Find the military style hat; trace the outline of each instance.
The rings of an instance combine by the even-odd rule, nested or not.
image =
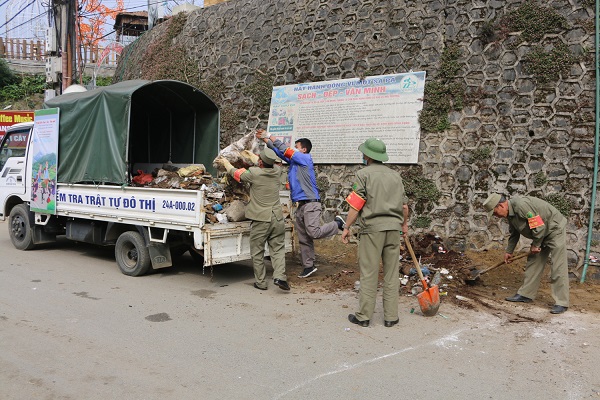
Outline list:
[[[384,142],[377,138],[371,137],[359,146],[358,150],[368,157],[375,160],[383,162],[388,160],[389,158],[386,152],[386,146]]]
[[[492,194],[487,198],[483,204],[484,209],[487,211],[491,214],[493,214],[493,211],[500,201],[502,196],[499,194],[496,193]]]
[[[259,156],[263,163],[270,165],[273,165],[277,157],[276,153],[271,149],[267,147],[264,148],[264,149],[260,151]]]

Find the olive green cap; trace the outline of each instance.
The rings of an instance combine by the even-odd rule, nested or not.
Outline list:
[[[487,211],[491,214],[492,214],[494,209],[498,204],[500,201],[502,196],[499,194],[496,193],[492,194],[487,198],[483,204],[484,209]]]
[[[259,156],[263,163],[270,165],[273,165],[277,156],[275,152],[271,149],[267,147],[264,148],[264,149],[260,151]]]
[[[388,161],[389,158],[386,152],[386,146],[384,142],[377,138],[371,137],[359,146],[358,150],[368,157],[377,161],[382,161],[380,162]]]

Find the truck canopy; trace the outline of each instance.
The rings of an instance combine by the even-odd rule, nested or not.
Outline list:
[[[219,152],[219,109],[209,97],[199,90],[183,82],[166,80],[159,81],[131,80],[81,93],[64,94],[47,101],[43,108],[59,108],[59,143],[57,180],[62,183],[94,183],[127,184],[129,175],[137,165],[161,165],[169,161],[177,165],[202,164],[212,173],[212,162]]]

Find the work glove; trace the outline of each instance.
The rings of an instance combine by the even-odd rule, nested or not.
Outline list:
[[[248,150],[243,150],[240,154],[243,159],[245,160],[249,160],[251,164],[256,165],[258,164],[259,156]]]
[[[271,134],[266,131],[263,129],[258,129],[256,132],[256,137],[259,139],[269,139],[271,135]]]
[[[226,159],[223,157],[218,157],[215,161],[216,164],[222,167],[228,172],[232,169],[234,169],[233,165]]]

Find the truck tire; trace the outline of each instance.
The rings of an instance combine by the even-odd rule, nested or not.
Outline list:
[[[18,204],[12,209],[10,213],[8,226],[10,238],[15,248],[22,250],[29,250],[35,247],[33,240],[33,231],[30,224],[29,212],[26,205],[22,204]]]
[[[151,269],[151,262],[149,253],[142,235],[134,231],[126,231],[118,237],[115,247],[115,257],[118,265],[122,273],[129,276],[140,276],[145,274]]]

